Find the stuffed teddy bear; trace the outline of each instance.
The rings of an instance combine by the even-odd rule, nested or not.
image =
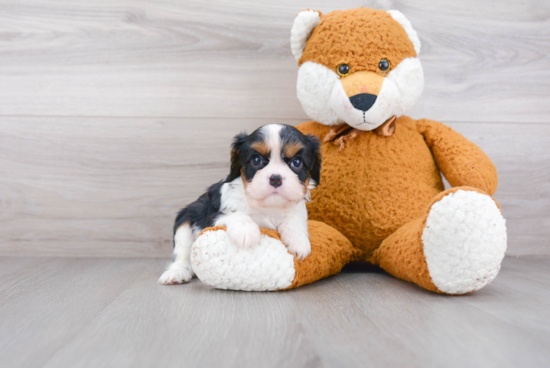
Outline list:
[[[300,11],[294,22],[291,33],[291,49],[298,63],[297,95],[306,113],[313,120],[297,127],[300,131],[318,136],[322,143],[323,164],[320,183],[308,204],[311,253],[304,261],[297,260],[288,252],[275,230],[264,230],[259,246],[252,250],[240,250],[229,242],[224,228],[208,228],[198,238],[192,248],[192,268],[202,282],[219,288],[241,290],[278,290],[294,288],[336,274],[350,261],[371,262],[398,278],[412,282],[430,291],[447,294],[464,294],[478,290],[496,278],[505,252],[507,240],[505,222],[498,204],[492,197],[497,188],[497,173],[490,159],[474,144],[441,123],[426,119],[414,120],[404,115],[420,97],[424,82],[422,66],[419,60],[420,40],[408,20],[400,12],[360,8],[324,14],[313,10]],[[441,173],[446,177],[452,188],[445,191]]]

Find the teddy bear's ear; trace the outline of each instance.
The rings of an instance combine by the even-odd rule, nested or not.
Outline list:
[[[420,53],[421,45],[417,32],[413,28],[409,20],[400,12],[396,10],[388,10],[387,13],[389,13],[392,17],[395,20],[403,27],[407,34],[414,47],[417,57]]]
[[[321,12],[314,10],[308,10],[300,11],[295,19],[293,25],[291,32],[291,50],[297,62],[301,57],[307,41],[314,29],[319,23],[321,19]]]

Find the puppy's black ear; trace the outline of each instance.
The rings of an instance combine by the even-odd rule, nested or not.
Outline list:
[[[241,175],[242,164],[241,161],[242,148],[248,136],[246,133],[240,133],[234,137],[233,142],[231,148],[231,164],[230,173],[226,179],[227,183],[232,181]]]
[[[310,173],[311,177],[316,183],[316,185],[319,185],[320,181],[321,166],[322,160],[321,145],[318,137],[308,134],[307,133],[306,138],[308,149],[313,155],[313,164]]]

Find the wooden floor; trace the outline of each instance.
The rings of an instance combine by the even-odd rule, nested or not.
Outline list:
[[[547,367],[550,360],[550,257],[506,258],[500,274],[494,282],[481,291],[461,297],[439,296],[373,269],[353,269],[331,278],[289,292],[231,292],[212,289],[195,279],[190,284],[179,286],[160,286],[156,282],[165,261],[157,259],[48,258],[2,257],[0,263],[0,366],[5,367],[258,367],[344,367],[348,366],[423,367]]]

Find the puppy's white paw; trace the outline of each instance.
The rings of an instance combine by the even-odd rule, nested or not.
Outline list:
[[[243,222],[239,224],[235,224],[227,226],[227,234],[232,244],[233,244],[240,248],[246,249],[250,249],[256,246],[260,243],[261,238],[261,234],[259,226],[253,221]]]
[[[158,281],[159,284],[167,285],[176,284],[180,284],[189,282],[193,276],[193,272],[190,265],[188,266],[183,266],[178,268],[174,268],[166,270],[161,276]]]
[[[281,236],[283,241],[287,247],[290,252],[294,254],[296,258],[302,260],[306,258],[311,252],[311,245],[308,236],[303,234],[298,234],[292,233],[294,234],[287,234]]]

